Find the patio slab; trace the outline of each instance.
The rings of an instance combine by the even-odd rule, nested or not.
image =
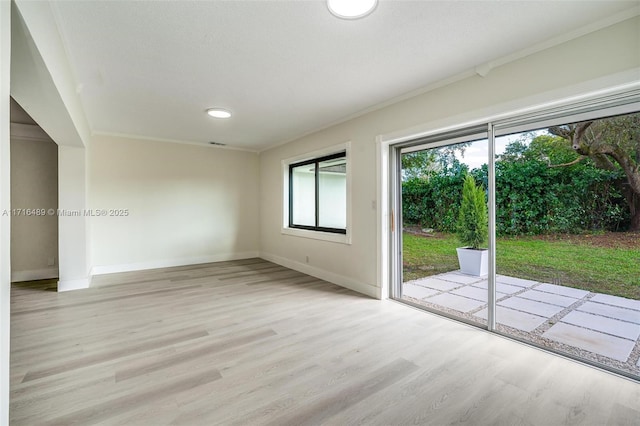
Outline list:
[[[577,299],[556,294],[543,292],[535,290],[528,290],[518,295],[518,297],[537,301],[555,305],[565,307],[567,307],[577,302]]]
[[[460,287],[462,284],[452,282],[443,280],[436,278],[428,277],[414,282],[412,283],[425,287],[427,287],[441,291],[448,291]]]
[[[513,294],[523,290],[522,287],[496,282],[496,292],[501,293],[506,295],[509,294]],[[487,291],[488,287],[488,280],[483,280],[483,281],[473,284],[473,287],[481,288]]]
[[[485,302],[475,300],[464,297],[449,293],[444,293],[439,295],[428,298],[426,301],[463,312],[468,312],[478,308],[485,305]]]
[[[486,278],[474,276],[463,274],[459,272],[450,272],[439,275],[438,274],[438,278],[456,283],[463,284],[470,284],[478,282]]]
[[[506,299],[498,303],[501,306],[512,308],[521,311],[549,318],[563,310],[563,307],[559,306],[518,297],[515,296],[508,299]]]
[[[406,284],[402,286],[402,295],[407,297],[411,297],[417,299],[423,299],[434,295],[438,293],[438,290],[431,289],[417,285],[413,284]]]
[[[539,283],[535,281],[500,275],[496,275],[496,282],[501,283],[513,285],[520,287],[527,288]]]
[[[543,337],[556,342],[628,363],[634,347],[640,340],[640,301],[601,294],[594,294],[584,290],[530,280],[498,275],[496,285],[496,324],[507,326],[525,333]],[[403,295],[415,298],[434,305],[473,315],[465,318],[487,319],[488,281],[486,277],[475,277],[453,271],[404,283]],[[640,359],[632,363],[640,368]],[[556,316],[555,324],[548,320]],[[557,315],[564,310],[563,316]]]
[[[505,307],[497,306],[496,309],[496,322],[503,325],[527,332],[531,332],[545,322],[547,318],[532,314],[519,311]],[[486,308],[473,315],[487,320],[488,312]]]
[[[542,335],[543,337],[609,357],[623,362],[627,360],[636,342],[591,330],[560,322],[552,326],[552,327]]]
[[[640,300],[634,300],[621,297],[602,294],[598,294],[592,298],[591,301],[620,307],[635,310],[640,312]]]
[[[578,311],[572,311],[563,317],[560,321],[582,327],[594,330],[634,341],[640,337],[640,325],[608,318],[593,314],[586,313]]]
[[[487,303],[488,299],[488,290],[471,286],[465,286],[452,291],[450,293],[466,297],[477,300]],[[496,297],[501,298],[506,295],[503,293],[496,292]]]
[[[584,290],[567,287],[552,284],[544,283],[537,286],[536,290],[552,293],[569,297],[580,299],[584,297],[590,293]]]
[[[606,317],[639,324],[640,324],[640,312],[637,311],[589,301],[577,308],[578,311],[586,312]]]

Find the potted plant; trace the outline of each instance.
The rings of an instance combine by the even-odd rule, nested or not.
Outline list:
[[[457,248],[457,250],[461,273],[477,276],[484,276],[488,274],[488,250],[480,247],[486,243],[488,235],[488,221],[487,208],[484,191],[481,186],[477,186],[474,179],[471,175],[467,174],[464,181],[462,193],[462,198],[457,225],[457,237],[465,247]]]

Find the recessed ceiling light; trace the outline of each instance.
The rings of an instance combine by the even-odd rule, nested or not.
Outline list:
[[[216,118],[230,118],[232,113],[224,109],[218,108],[211,108],[206,111],[209,116]]]
[[[327,0],[327,5],[330,12],[337,17],[344,19],[356,19],[364,17],[370,14],[374,10],[377,5],[378,0]]]

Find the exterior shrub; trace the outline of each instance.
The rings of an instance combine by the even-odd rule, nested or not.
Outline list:
[[[496,161],[496,228],[498,235],[532,235],[554,233],[575,233],[600,230],[619,231],[628,229],[630,222],[629,212],[621,189],[625,179],[621,171],[610,171],[597,168],[588,161],[567,167],[551,168],[546,162],[535,159],[526,159],[515,161]],[[403,218],[406,223],[434,229],[438,231],[453,233],[457,231],[456,227],[462,196],[462,187],[467,171],[464,166],[433,173],[427,177],[409,179],[403,182]],[[487,186],[487,167],[483,166],[470,172],[477,181]]]
[[[463,245],[474,249],[478,249],[486,242],[488,234],[488,226],[487,207],[485,197],[485,193],[482,187],[476,185],[475,179],[471,175],[467,175],[464,181],[462,192],[462,198],[457,225],[457,231],[456,235]]]

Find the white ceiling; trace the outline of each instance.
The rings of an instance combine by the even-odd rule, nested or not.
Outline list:
[[[259,150],[307,134],[386,101],[575,30],[637,6],[639,1],[381,1],[374,13],[361,20],[340,20],[329,13],[323,1],[124,1],[61,1],[52,3],[92,131],[201,143],[215,141],[240,148]],[[208,118],[204,109],[216,106],[232,110],[234,117],[225,121]]]

